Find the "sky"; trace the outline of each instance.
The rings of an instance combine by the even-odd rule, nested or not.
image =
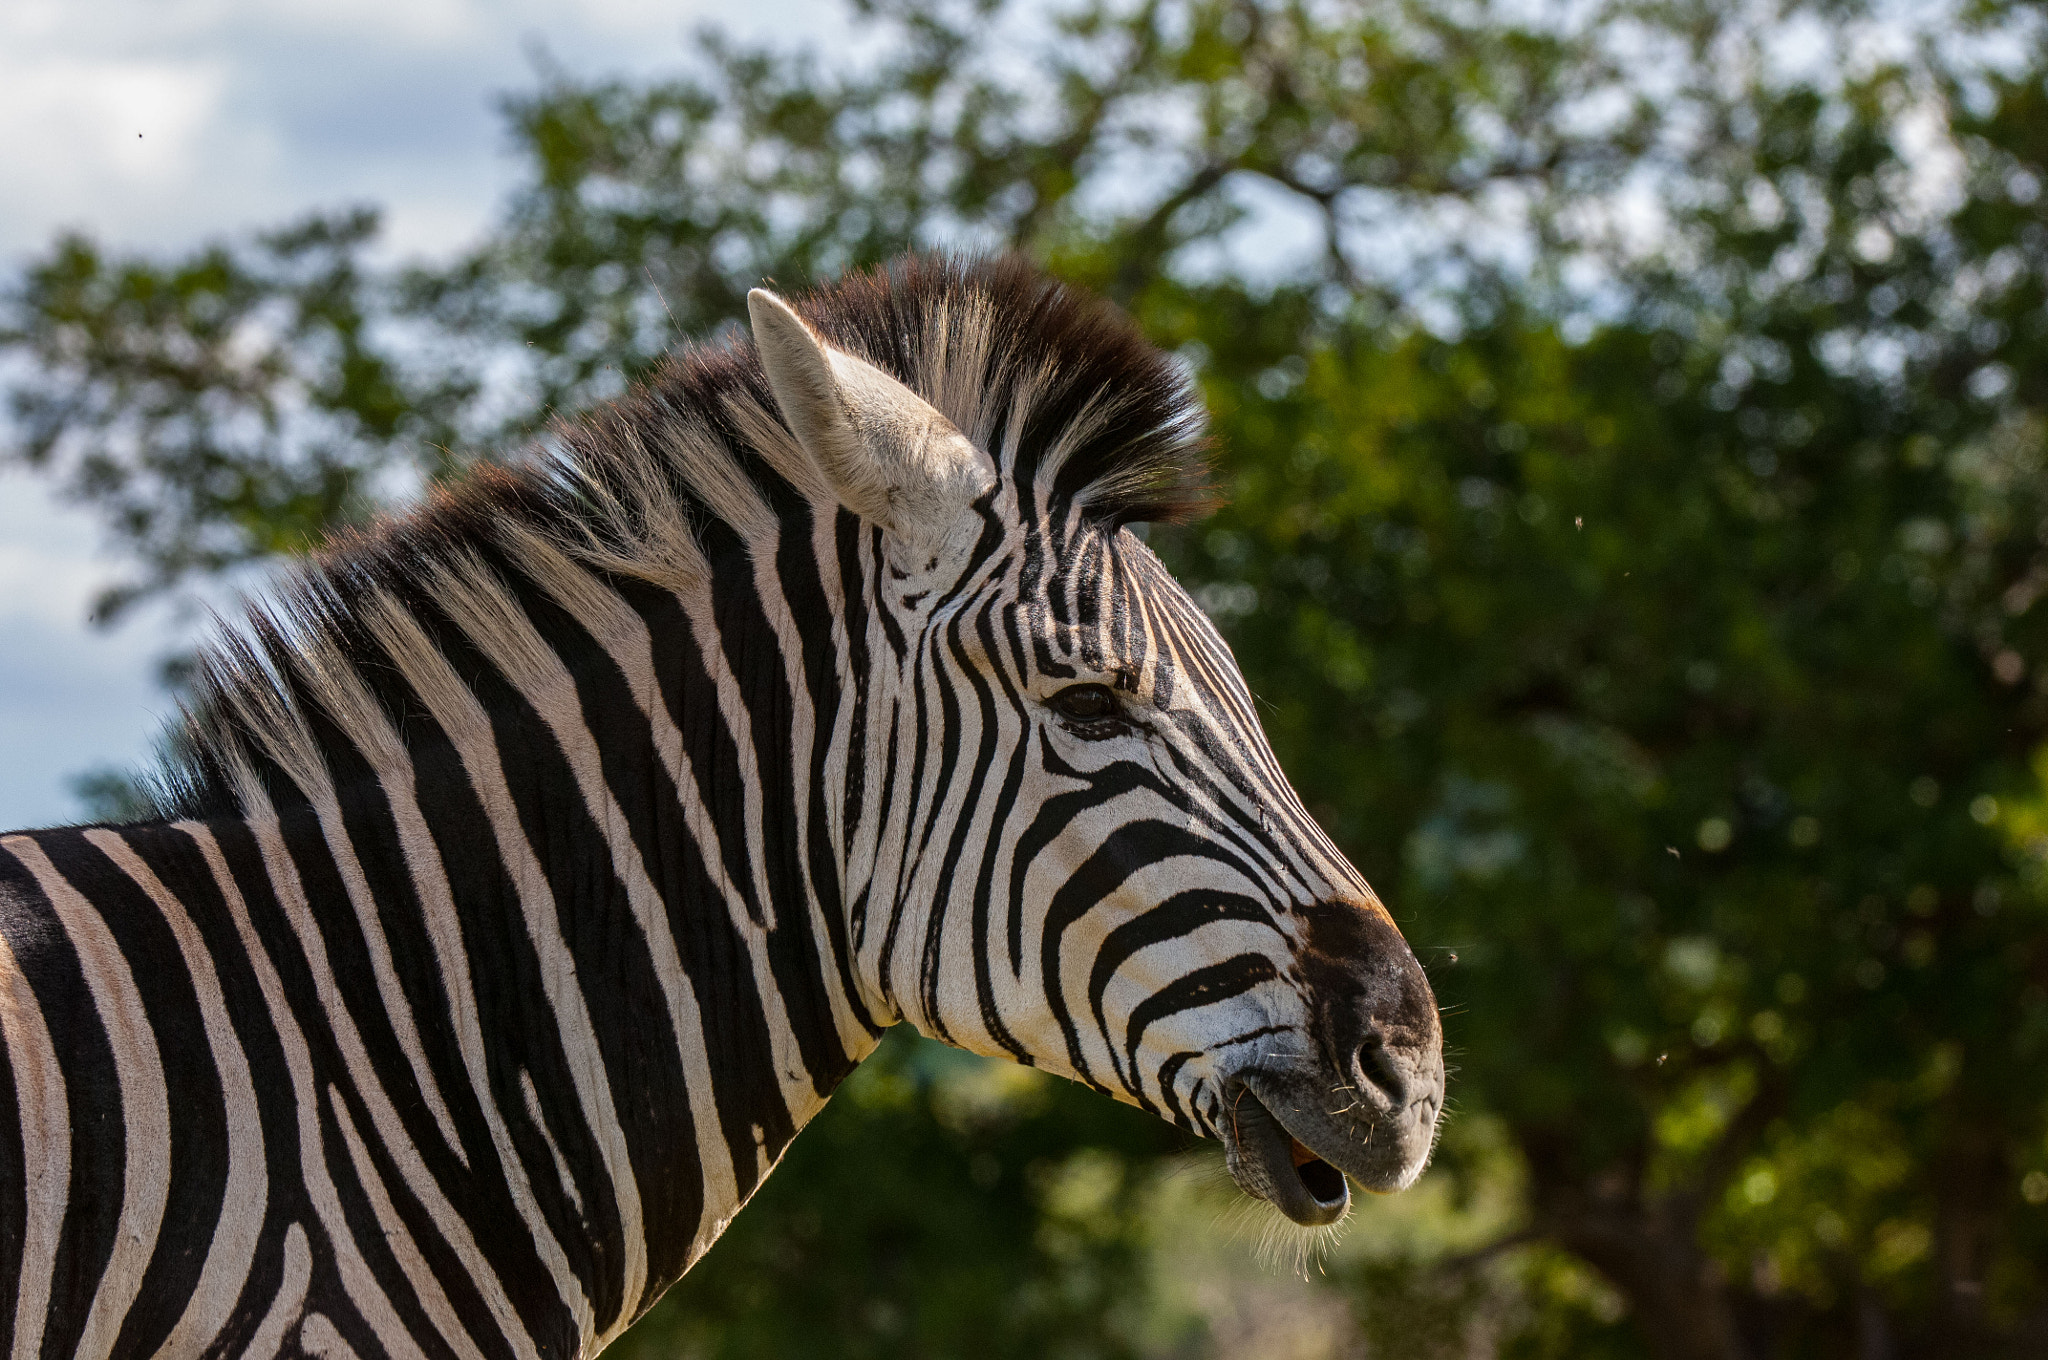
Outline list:
[[[535,84],[535,50],[575,76],[652,75],[681,64],[686,32],[712,21],[752,39],[829,42],[847,29],[836,0],[566,0],[4,0],[0,19],[0,286],[60,230],[79,229],[117,247],[164,252],[288,219],[310,208],[369,202],[384,208],[388,246],[395,255],[446,255],[479,235],[514,179],[495,99]],[[89,516],[57,503],[32,476],[0,471],[0,829],[56,823],[82,815],[68,778],[88,768],[140,764],[171,705],[154,681],[158,660],[181,639],[178,624],[145,614],[106,632],[85,623],[89,599],[118,574]]]

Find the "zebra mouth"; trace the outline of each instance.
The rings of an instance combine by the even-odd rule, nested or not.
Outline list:
[[[1294,1136],[1248,1086],[1239,1084],[1231,1095],[1224,1133],[1227,1166],[1239,1186],[1248,1194],[1268,1201],[1289,1219],[1304,1226],[1322,1226],[1342,1219],[1349,1206],[1349,1186],[1343,1173]]]
[[[1290,1154],[1296,1176],[1319,1202],[1341,1202],[1348,1197],[1348,1186],[1342,1173],[1316,1155],[1297,1139],[1290,1138]]]

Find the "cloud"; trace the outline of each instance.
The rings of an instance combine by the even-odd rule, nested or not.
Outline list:
[[[0,829],[60,822],[79,815],[68,785],[69,776],[98,765],[134,765],[143,759],[172,704],[155,683],[156,660],[172,647],[173,637],[159,621],[147,620],[112,633],[93,631],[84,622],[90,600],[111,574],[108,564],[94,555],[95,527],[83,513],[56,503],[42,485],[18,471],[0,476]]]
[[[386,248],[394,255],[451,253],[478,236],[514,180],[495,97],[534,86],[530,52],[537,43],[572,74],[654,76],[682,64],[687,30],[718,18],[743,36],[831,44],[848,28],[840,0],[756,0],[739,12],[710,0],[58,0],[3,0],[0,20],[0,288],[12,267],[44,250],[59,229],[78,228],[118,248],[160,253],[286,221],[314,208],[370,203],[386,209]],[[0,475],[0,827],[53,823],[78,814],[66,777],[98,764],[140,762],[170,702],[155,686],[156,661],[185,639],[160,621],[139,620],[102,634],[84,622],[91,598],[117,572],[97,553],[99,530],[89,515],[55,503],[40,482],[19,473]]]
[[[153,681],[153,649],[132,637],[80,637],[72,627],[18,620],[0,624],[6,643],[0,647],[0,830],[63,823],[82,815],[69,783],[78,773],[105,766],[140,768],[172,705]]]
[[[194,170],[198,138],[217,117],[226,72],[219,61],[157,62],[120,59],[59,59],[0,72],[0,125],[8,129],[14,168],[76,200],[94,193],[182,185]]]
[[[0,480],[0,631],[33,624],[47,627],[76,625],[86,617],[92,598],[108,577],[107,567],[79,549],[87,544],[93,528],[74,512],[68,516],[50,504],[46,492],[17,472]]]
[[[0,249],[10,253],[40,245],[58,229],[85,228],[109,221],[140,228],[145,222],[188,217],[192,188],[208,161],[224,158],[249,161],[253,138],[225,124],[222,114],[229,76],[225,62],[200,58],[155,60],[91,55],[32,59],[0,38],[0,178],[9,188],[0,212]]]
[[[514,179],[495,99],[504,92],[532,88],[536,45],[573,73],[653,75],[682,65],[687,30],[716,18],[749,37],[830,39],[847,24],[836,0],[762,0],[736,13],[709,0],[348,0],[347,4],[260,0],[12,0],[0,9],[0,259],[24,259],[60,229],[76,227],[123,246],[162,250],[292,217],[314,207],[369,202],[387,209],[389,247],[397,254],[450,252],[477,237]]]

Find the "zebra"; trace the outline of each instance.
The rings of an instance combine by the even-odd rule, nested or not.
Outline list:
[[[1372,889],[1310,818],[1275,762],[1229,648],[1130,525],[1191,518],[1208,508],[1205,419],[1190,376],[1114,309],[1015,260],[911,257],[797,299],[752,291],[747,332],[676,350],[646,384],[384,524],[340,537],[209,647],[167,746],[154,820],[0,836],[0,1144],[0,1342],[10,1356],[571,1356],[601,1351],[704,1253],[837,1085],[893,1025],[1063,1075],[1222,1143],[1235,1181],[1303,1225],[1343,1216],[1349,1176],[1376,1193],[1410,1185],[1430,1157],[1444,1094],[1440,1023],[1428,980]]]

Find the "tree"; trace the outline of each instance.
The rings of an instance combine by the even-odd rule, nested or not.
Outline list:
[[[1693,1356],[2030,1354],[2048,1341],[2048,680],[2038,599],[2048,588],[2047,48],[2037,7],[1977,5],[1897,15],[1847,3],[1602,5],[1574,14],[1503,7],[1169,0],[1071,10],[1043,30],[994,6],[899,0],[863,9],[891,37],[865,68],[703,38],[690,76],[644,86],[555,78],[506,106],[531,172],[489,241],[453,266],[378,275],[360,263],[373,220],[344,214],[183,261],[117,260],[67,239],[23,279],[0,339],[33,364],[19,452],[104,509],[141,571],[120,602],[306,542],[415,478],[449,475],[476,449],[620,389],[676,337],[724,324],[759,277],[795,281],[936,243],[1014,247],[1119,300],[1202,376],[1232,504],[1211,522],[1156,539],[1228,630],[1295,781],[1432,961],[1460,1064],[1441,1176],[1452,1204],[1510,1187],[1515,1206],[1495,1242],[1340,1264],[1334,1275],[1386,1352]],[[960,1353],[968,1335],[923,1280],[1044,1349],[1137,1354],[1143,1330],[1077,1277],[1138,1289],[1131,1194],[1166,1147],[1119,1123],[1077,1133],[1119,1189],[1080,1238],[1058,1236],[1054,1129],[1083,1117],[1046,1092],[992,1103],[937,1144],[911,1118],[954,1086],[907,1053],[865,1074],[681,1294],[703,1320],[661,1333],[694,1354],[776,1348],[775,1316],[841,1338],[842,1353]],[[911,1330],[866,1328],[814,1280],[871,1233],[917,1269],[861,1277]],[[829,1231],[804,1216],[805,1149],[831,1146],[883,1169],[845,1190]],[[920,1168],[973,1166],[981,1148],[999,1169],[975,1212]],[[966,1236],[1008,1276],[950,1269]],[[1009,54],[1035,35],[1041,60],[1021,73]]]

